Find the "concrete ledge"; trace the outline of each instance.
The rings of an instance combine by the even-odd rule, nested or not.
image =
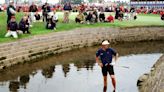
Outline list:
[[[164,27],[143,27],[123,28],[110,28],[107,27],[103,28],[81,28],[75,29],[71,31],[61,32],[57,32],[44,35],[40,35],[29,38],[23,39],[13,42],[8,43],[0,44],[0,67],[1,69],[20,63],[31,61],[42,57],[46,57],[50,55],[52,55],[77,48],[83,48],[81,47],[91,46],[95,45],[100,44],[103,39],[107,39],[112,42],[114,43],[121,42],[130,42],[145,41],[160,40],[164,40]]]
[[[164,92],[164,55],[162,56],[161,56],[159,60],[156,62],[152,68],[150,73],[146,74],[145,74],[139,78],[137,84],[140,92]]]

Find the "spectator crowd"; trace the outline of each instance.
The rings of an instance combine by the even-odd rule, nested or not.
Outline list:
[[[59,22],[58,16],[56,12],[56,11],[61,10],[65,13],[64,14],[62,22],[65,23],[69,23],[69,17],[71,12],[78,12],[77,16],[75,17],[75,21],[76,23],[85,24],[83,23],[89,24],[93,24],[98,22],[102,22],[114,23],[115,20],[123,21],[124,20],[136,20],[137,18],[137,14],[143,12],[143,8],[142,8],[139,10],[132,6],[130,9],[124,7],[124,6],[110,7],[106,7],[88,6],[84,5],[86,4],[81,3],[80,5],[76,6],[74,6],[69,3],[64,4],[62,7],[62,9],[60,5],[54,6],[52,6],[47,3],[46,3],[40,7],[36,5],[33,2],[29,7],[29,9],[24,9],[29,11],[27,12],[25,12],[23,17],[22,18],[19,23],[16,22],[16,18],[15,15],[19,12],[21,11],[21,7],[17,8],[14,7],[14,2],[11,1],[9,5],[6,9],[7,13],[7,32],[5,36],[6,37],[14,36],[12,37],[17,38],[18,38],[18,34],[30,34],[30,27],[33,27],[33,22],[44,22],[45,26],[46,29],[55,30],[56,30],[57,23]],[[164,11],[161,10],[160,12],[161,16],[161,20],[164,20]],[[115,12],[115,16],[111,15],[112,14],[107,15],[106,12]],[[154,10],[151,11],[154,12]]]

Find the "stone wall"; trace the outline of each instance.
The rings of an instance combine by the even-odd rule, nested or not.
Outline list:
[[[139,78],[137,85],[138,85],[139,89],[140,92],[164,92],[164,55],[160,57],[160,58],[152,68],[150,73],[149,74],[145,74]]]
[[[71,31],[60,32],[56,32],[44,35],[39,35],[24,39],[16,40],[18,41],[8,43],[0,44],[0,68],[2,69],[10,66],[16,64],[30,61],[43,57],[47,56],[52,55],[77,48],[79,48],[87,46],[91,46],[95,45],[100,44],[103,39],[107,39],[111,41],[112,42],[123,42],[142,41],[160,40],[164,40],[164,28],[162,27],[148,27],[120,28],[110,28],[107,27],[103,28],[81,28],[75,29]]]

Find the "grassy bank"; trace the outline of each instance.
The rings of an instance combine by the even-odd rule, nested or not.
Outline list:
[[[160,19],[160,15],[139,15],[137,20],[133,21],[135,20],[124,21],[120,22],[121,21],[115,21],[115,23],[97,23],[92,25],[84,24],[76,24],[74,21],[75,17],[77,13],[71,13],[70,19],[71,19],[69,24],[62,23],[61,20],[62,22],[63,13],[60,12],[58,13],[59,17],[59,21],[57,25],[57,29],[56,31],[46,30],[44,24],[45,23],[34,23],[32,28],[30,30],[32,34],[28,35],[20,35],[20,38],[19,39],[32,36],[40,34],[46,34],[52,32],[67,31],[75,28],[86,27],[125,27],[142,26],[164,26],[164,21],[161,21]],[[4,12],[0,13],[0,43],[5,42],[13,41],[17,39],[9,38],[5,38],[4,36],[6,32],[6,18],[7,20],[6,14],[7,13]],[[21,21],[20,20],[23,15],[23,13],[18,13],[16,17],[17,21]]]

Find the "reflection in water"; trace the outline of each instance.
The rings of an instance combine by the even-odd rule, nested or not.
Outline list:
[[[26,88],[27,83],[29,83],[30,77],[29,75],[28,75],[23,75],[25,76],[21,76],[20,79],[20,86],[22,86],[25,90]]]
[[[19,81],[10,81],[9,86],[10,92],[20,92],[17,90],[21,87],[23,87],[25,90],[26,88],[27,83],[29,83],[30,77],[29,75],[23,75],[25,76],[20,76]]]
[[[55,71],[55,66],[51,66],[47,68],[42,70],[42,75],[46,78],[52,78],[53,74]]]
[[[67,73],[69,72],[70,68],[69,64],[64,64],[63,66],[62,64],[63,74],[64,72],[64,77],[67,77]]]
[[[93,70],[93,67],[95,63],[95,60],[90,60],[80,61],[80,60],[76,62],[73,64],[77,67],[77,71],[80,71],[81,68],[86,68],[88,70]]]
[[[79,49],[74,51],[66,52],[65,53],[48,58],[46,60],[42,60],[38,62],[32,63],[27,63],[23,65],[18,65],[2,72],[0,72],[0,92],[7,92],[9,91],[14,92],[24,92],[24,89],[27,89],[27,92],[29,92],[28,88],[31,88],[30,92],[50,92],[55,89],[55,92],[100,92],[100,90],[106,92],[107,88],[103,89],[102,82],[103,82],[100,68],[99,67],[95,65],[95,54],[96,50],[100,47],[89,47],[87,48]],[[151,42],[147,43],[132,43],[115,45],[111,46],[114,47],[125,60],[121,58],[120,63],[122,64],[126,63],[128,65],[136,67],[135,68],[136,69],[127,70],[120,68],[120,69],[116,67],[116,74],[117,76],[119,72],[121,74],[120,75],[125,77],[127,72],[130,74],[131,73],[139,74],[141,73],[135,71],[137,68],[138,70],[143,69],[144,65],[148,63],[149,62],[144,61],[147,55],[136,58],[131,54],[133,54],[137,56],[137,54],[141,54],[162,53],[164,52],[164,46],[163,42]],[[130,88],[130,87],[126,82],[121,79],[123,77],[118,77],[118,82],[122,84],[117,84],[120,88],[121,92],[131,92],[125,88]],[[38,83],[38,81],[46,79],[51,79],[52,81],[53,82],[49,81],[46,83]],[[127,76],[128,79],[131,80],[137,79],[139,77],[133,76],[129,77]],[[146,61],[156,60],[155,57],[154,57],[150,55],[148,60]],[[79,86],[76,86],[76,84],[80,84],[78,83],[83,83]],[[6,86],[9,87],[8,91],[7,91]],[[140,68],[134,66],[138,66],[142,67]],[[38,70],[42,70],[39,73]],[[69,80],[65,79],[69,77]],[[133,57],[133,58],[132,59],[128,57]],[[143,61],[140,60],[141,57]],[[8,81],[10,80],[15,80],[13,81]],[[120,85],[124,87],[121,88]],[[123,84],[127,84],[125,85],[121,85]],[[39,87],[36,85],[40,85]],[[61,67],[58,66],[61,65]],[[109,90],[113,88],[108,89]],[[137,63],[140,62],[139,64]],[[29,81],[32,80],[34,81]],[[110,81],[109,84],[111,83]],[[75,86],[76,88],[73,87]],[[133,91],[136,92],[138,91]]]
[[[18,92],[19,86],[19,82],[17,81],[11,81],[9,85],[10,92]]]

